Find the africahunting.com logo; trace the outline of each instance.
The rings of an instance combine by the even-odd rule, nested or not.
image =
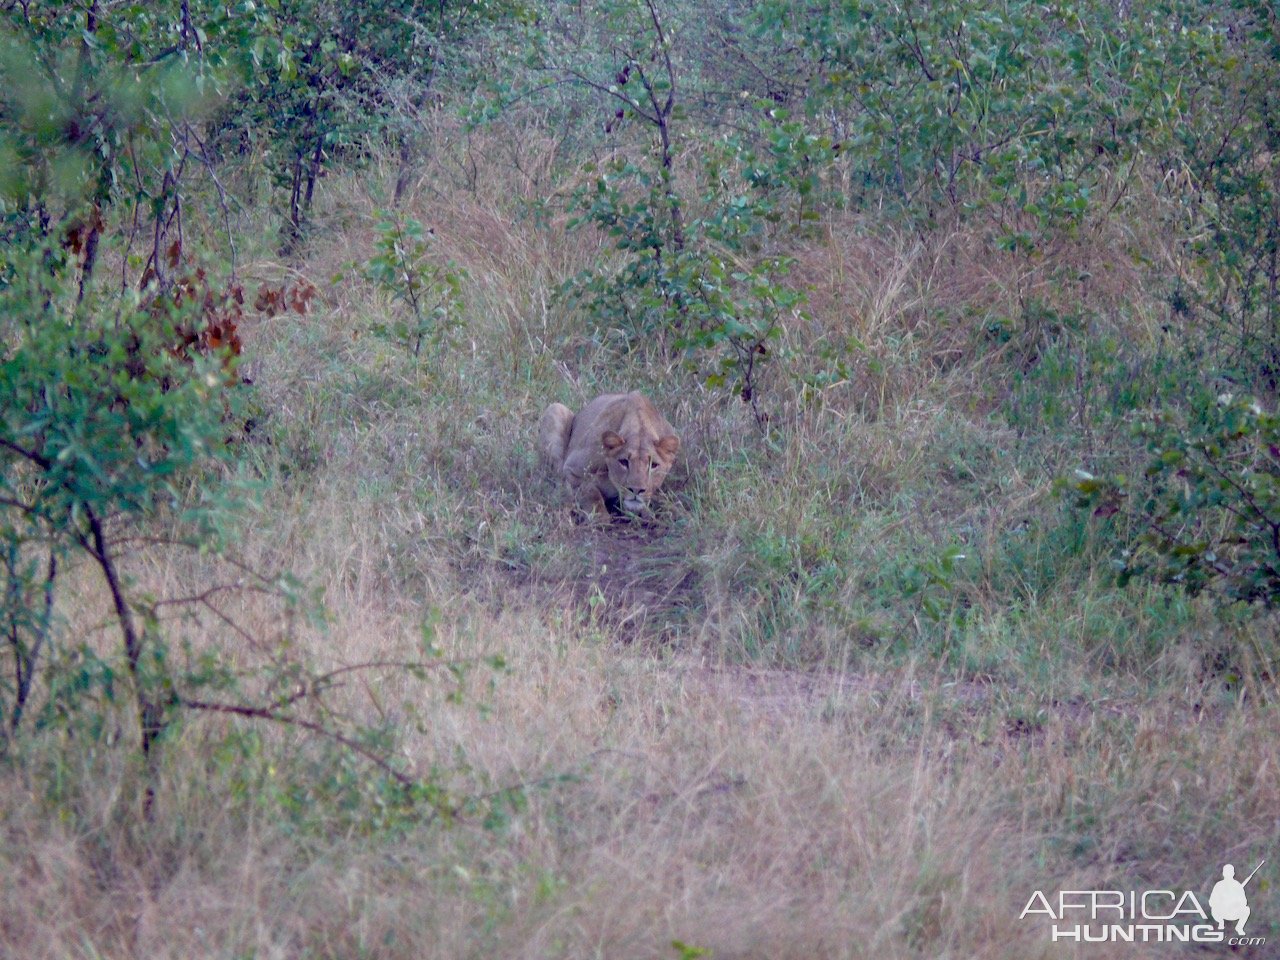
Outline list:
[[[1030,897],[1020,916],[1022,920],[1042,917],[1049,921],[1052,940],[1088,943],[1224,943],[1228,945],[1262,945],[1266,938],[1247,935],[1245,925],[1251,915],[1246,887],[1266,861],[1264,860],[1242,881],[1236,879],[1234,865],[1226,864],[1209,897],[1207,912],[1193,891],[1151,890],[1060,890],[1052,897],[1037,889]]]

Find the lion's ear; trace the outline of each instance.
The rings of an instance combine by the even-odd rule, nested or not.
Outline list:
[[[672,461],[675,457],[680,445],[679,439],[674,435],[668,435],[658,440],[656,444],[656,448],[663,457]]]
[[[614,452],[625,446],[625,440],[619,435],[612,431],[605,431],[602,436],[602,443],[605,450],[610,453]]]

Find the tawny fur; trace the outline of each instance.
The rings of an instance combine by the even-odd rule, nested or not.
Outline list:
[[[579,506],[595,515],[604,516],[611,511],[647,514],[650,498],[661,485],[675,461],[680,442],[669,423],[643,394],[633,392],[626,394],[608,394],[597,397],[576,414],[560,403],[553,403],[544,411],[539,428],[540,451],[547,464],[564,478]]]

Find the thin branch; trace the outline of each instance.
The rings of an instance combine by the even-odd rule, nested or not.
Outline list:
[[[261,643],[257,638],[228,615],[222,612],[207,599],[196,601],[211,613],[245,642],[255,649],[261,649]]]
[[[1187,541],[1182,536],[1169,530],[1152,516],[1148,515],[1147,521],[1154,530],[1167,540],[1173,543],[1185,545]],[[1215,560],[1210,562],[1203,559],[1203,555],[1199,555],[1201,562],[1205,562],[1218,574],[1227,578],[1233,573],[1232,569]]]
[[[188,122],[186,135],[197,144],[199,152],[191,152],[203,166],[210,178],[218,195],[219,206],[222,213],[230,254],[230,276],[233,281],[237,278],[237,249],[231,223],[228,196],[214,169],[213,162],[209,159],[206,145],[194,131]]]
[[[41,515],[36,507],[8,497],[0,497],[0,507],[8,507],[16,509],[29,515]]]
[[[198,550],[204,545],[198,539],[187,539],[158,535],[125,535],[108,540],[109,546],[116,547],[126,545],[174,547],[191,550]],[[230,566],[263,585],[260,589],[265,590],[273,585],[278,578],[260,572],[247,563],[228,554],[220,553],[218,560]]]
[[[668,77],[669,85],[667,100],[661,112],[664,117],[669,115],[673,107],[676,93],[676,78],[669,51],[669,45],[653,0],[645,0],[658,40],[659,48],[662,52],[665,68]]]
[[[39,627],[29,648],[24,651],[17,641],[16,626],[13,639],[17,664],[17,687],[11,718],[9,734],[17,733],[30,694],[42,647],[49,632],[53,617],[54,587],[57,575],[57,553],[51,548],[44,585],[44,605]]]
[[[649,123],[657,125],[659,121],[658,117],[647,114],[637,101],[627,96],[619,90],[599,83],[571,68],[566,68],[565,73],[572,78],[572,82],[576,82],[621,101],[633,110]]]
[[[405,788],[411,788],[420,784],[418,779],[398,769],[383,756],[352,738],[312,720],[281,712],[275,708],[222,703],[179,697],[177,704],[192,709],[265,720],[306,730],[333,741],[355,752],[392,777]]]
[[[558,78],[541,85],[524,90],[502,102],[500,106],[500,111],[504,112],[510,107],[523,100],[528,99],[538,93],[561,86],[583,82],[575,77],[570,79],[564,78]]]
[[[927,79],[931,82],[935,81],[936,77],[930,68],[924,55],[915,20],[908,13],[907,22],[911,31],[912,38],[911,42],[906,42],[904,37],[900,37],[913,55]]]
[[[28,450],[5,438],[0,437],[0,448],[7,449],[34,463],[42,469],[46,471],[52,469],[52,461],[33,451]]]
[[[201,593],[161,599],[149,605],[152,612],[161,607],[185,604],[192,604],[205,602],[211,597],[217,594],[233,590],[252,589],[246,585],[238,582],[231,584],[220,584],[209,588]]]
[[[1263,523],[1267,522],[1266,513],[1258,504],[1253,494],[1240,485],[1238,481],[1221,468],[1215,459],[1210,456],[1205,450],[1197,446],[1195,448],[1213,472],[1235,490]],[[1222,506],[1247,522],[1251,519],[1223,502]]]
[[[334,677],[357,671],[377,669],[401,669],[410,671],[468,666],[479,663],[485,658],[475,657],[456,660],[419,661],[370,661],[338,667],[313,679],[314,683],[327,683]]]

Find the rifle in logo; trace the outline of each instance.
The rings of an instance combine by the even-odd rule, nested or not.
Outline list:
[[[1215,884],[1209,899],[1210,911],[1215,922],[1222,928],[1228,920],[1236,922],[1236,933],[1244,936],[1244,926],[1250,914],[1247,898],[1244,888],[1266,861],[1264,858],[1243,882],[1236,881],[1234,865],[1228,864],[1222,868],[1222,879]]]

